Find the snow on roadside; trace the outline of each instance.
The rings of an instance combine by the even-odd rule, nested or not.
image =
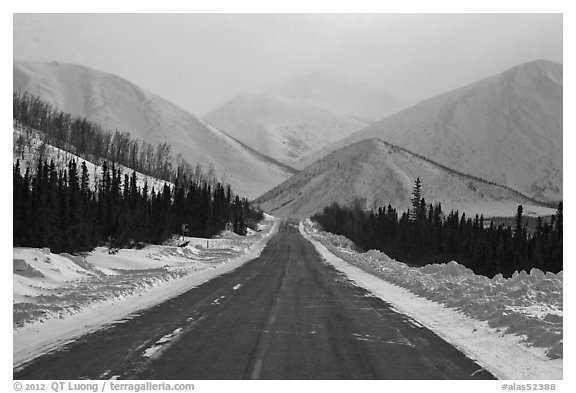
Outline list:
[[[208,243],[221,246],[208,249],[200,249],[190,244],[182,248],[171,246],[148,246],[141,250],[121,250],[116,254],[108,254],[106,249],[98,248],[87,257],[51,254],[48,249],[14,248],[13,301],[14,322],[13,341],[13,361],[15,367],[89,332],[123,318],[139,310],[151,307],[225,273],[230,272],[250,260],[258,257],[269,239],[278,231],[279,221],[267,214],[260,232],[253,232],[251,236],[237,238],[227,233],[220,239],[210,239]],[[205,243],[206,239],[190,242]]]
[[[472,358],[500,379],[563,379],[562,342],[562,274],[554,275],[534,271],[529,274],[518,274],[507,280],[497,276],[493,280],[475,275],[464,267],[454,262],[417,268],[392,260],[383,253],[372,250],[366,253],[360,253],[353,250],[351,241],[344,237],[318,231],[310,221],[300,223],[300,232],[313,243],[324,259],[359,284],[392,305],[400,312],[413,318],[433,331]]]

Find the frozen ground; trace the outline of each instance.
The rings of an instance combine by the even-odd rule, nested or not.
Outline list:
[[[392,305],[402,313],[408,315],[429,328],[478,362],[500,379],[563,379],[563,273],[556,274],[544,273],[534,269],[528,274],[522,273],[508,279],[497,276],[492,279],[476,275],[465,267],[454,262],[430,265],[417,268],[400,263],[375,250],[364,253],[354,251],[352,242],[346,238],[317,230],[309,220],[299,226],[304,236],[311,241],[326,260],[361,285]]]
[[[235,269],[245,262],[258,256],[271,236],[278,229],[278,222],[272,217],[267,215],[258,232],[251,231],[245,238],[226,231],[216,239],[181,238],[168,245],[149,245],[140,250],[124,249],[110,255],[107,248],[99,248],[83,256],[50,253],[49,249],[25,248],[13,248],[13,356],[14,366],[37,356],[79,336],[136,311],[162,302],[219,275]],[[178,247],[184,240],[190,242],[184,247]]]

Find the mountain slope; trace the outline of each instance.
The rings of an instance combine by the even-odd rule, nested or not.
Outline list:
[[[308,217],[334,202],[345,205],[357,198],[365,198],[367,208],[386,206],[389,202],[394,208],[404,210],[410,207],[411,194],[414,181],[418,176],[423,181],[422,194],[428,203],[441,202],[444,210],[458,209],[470,215],[482,214],[486,216],[505,215],[513,215],[518,204],[523,204],[526,213],[552,214],[553,210],[539,206],[533,201],[510,189],[481,181],[449,170],[430,161],[419,157],[402,149],[376,139],[368,139],[346,147],[332,153],[306,168],[285,182],[258,198],[253,202],[269,213],[283,217]]]
[[[152,94],[117,76],[97,71],[86,67],[69,64],[14,62],[14,90],[28,91],[50,102],[65,112],[80,116],[85,116],[90,120],[98,122],[106,128],[127,131],[134,137],[156,144],[166,142],[170,144],[174,153],[179,153],[192,164],[199,163],[206,169],[213,164],[217,176],[230,184],[238,194],[252,198],[264,192],[289,177],[291,172],[284,168],[266,160],[227,135],[159,96]]]
[[[290,164],[302,157],[324,147],[329,144],[348,136],[366,126],[363,122],[349,118],[343,117],[305,102],[277,96],[267,95],[242,95],[229,102],[206,116],[205,120],[234,138],[244,143],[262,154],[272,157],[286,164]]]
[[[431,98],[373,124],[349,137],[305,158],[294,164],[298,168],[304,168],[330,152],[362,140],[376,137],[407,149],[451,168],[494,182],[508,186],[532,197],[543,200],[562,200],[562,114],[563,74],[562,65],[546,61],[536,61],[515,67],[505,72],[453,91]]]
[[[41,132],[32,128],[27,132],[18,124],[14,124],[13,129],[13,165],[18,159],[21,173],[25,173],[26,168],[30,168],[33,172],[38,164],[38,160],[53,161],[57,171],[65,171],[70,160],[75,160],[79,168],[82,162],[86,163],[89,176],[89,187],[93,189],[96,183],[102,180],[102,164],[96,160],[92,162],[74,154],[56,147],[48,143],[44,144],[40,138]],[[136,171],[137,179],[137,187],[144,187],[145,182],[150,189],[161,190],[165,183],[173,187],[173,184],[157,178]],[[116,168],[120,170],[122,179],[126,175],[131,176],[133,169],[116,163]],[[29,147],[18,148],[18,139],[21,137],[25,139],[30,138]],[[29,133],[29,137],[25,135]]]

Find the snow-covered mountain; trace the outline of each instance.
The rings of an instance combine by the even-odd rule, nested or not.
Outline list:
[[[534,61],[453,91],[431,98],[373,124],[349,137],[308,156],[294,165],[298,168],[303,168],[329,153],[362,140],[376,137],[402,147],[446,166],[517,190],[534,198],[545,200],[562,200],[562,182],[563,68],[561,64],[545,61]]]
[[[448,169],[395,146],[373,138],[362,141],[334,152],[311,165],[280,185],[256,199],[254,203],[273,215],[283,217],[306,217],[321,211],[325,207],[335,202],[345,206],[357,198],[365,198],[365,208],[391,205],[397,209],[404,210],[410,207],[411,193],[415,179],[419,176],[422,181],[422,194],[428,203],[441,202],[445,212],[456,209],[469,215],[480,214],[491,216],[514,215],[518,204],[523,204],[526,214],[553,214],[553,209],[537,206],[536,202],[510,189],[482,181]]]
[[[350,118],[340,116],[327,110],[315,106],[305,101],[270,95],[251,95],[245,94],[236,98],[207,115],[204,119],[209,123],[259,152],[289,165],[304,156],[320,149],[365,127],[366,123]]]
[[[146,91],[126,80],[114,75],[97,71],[83,66],[57,63],[44,63],[14,62],[14,90],[27,91],[40,96],[64,111],[74,115],[85,116],[90,120],[98,122],[106,128],[127,131],[134,137],[156,144],[166,142],[171,145],[173,153],[179,153],[193,165],[198,162],[206,169],[212,164],[218,177],[231,184],[235,192],[250,198],[256,197],[289,177],[293,172],[258,154],[222,132],[161,97]]]
[[[366,123],[371,123],[406,107],[406,104],[388,94],[384,91],[373,86],[353,78],[331,75],[319,72],[315,72],[290,78],[266,87],[263,91],[267,94],[276,95],[311,104],[342,116],[358,119]]]

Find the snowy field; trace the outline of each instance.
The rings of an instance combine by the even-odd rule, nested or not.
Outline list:
[[[13,309],[14,367],[77,337],[123,317],[140,309],[150,307],[236,268],[245,262],[258,256],[271,236],[277,231],[278,221],[267,214],[258,231],[251,231],[244,237],[225,231],[219,237],[212,239],[181,237],[165,245],[149,245],[140,250],[122,249],[115,254],[109,254],[107,248],[100,247],[85,255],[52,254],[49,249],[27,248],[13,248]],[[177,247],[185,241],[190,242],[184,247]]]
[[[492,279],[478,275],[454,261],[446,264],[435,264],[422,267],[410,267],[394,260],[374,249],[362,254],[354,250],[353,243],[347,238],[318,230],[309,219],[299,227],[302,234],[314,244],[324,259],[351,278],[356,284],[365,288],[392,305],[400,312],[409,316],[432,330],[483,366],[500,379],[535,379],[546,380],[563,379],[563,274],[543,273],[533,268],[529,275],[523,272],[508,279],[497,276]]]

